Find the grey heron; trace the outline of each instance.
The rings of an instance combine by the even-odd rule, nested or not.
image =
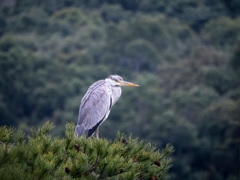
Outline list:
[[[99,139],[99,127],[107,118],[113,106],[118,100],[121,95],[121,86],[138,86],[138,85],[130,82],[124,81],[123,78],[117,75],[110,75],[109,77],[104,80],[100,80],[91,85],[82,99],[81,102],[79,110],[78,121],[75,130],[75,135],[79,137],[80,136],[84,134],[88,137],[93,135],[94,132],[97,139],[98,137]]]

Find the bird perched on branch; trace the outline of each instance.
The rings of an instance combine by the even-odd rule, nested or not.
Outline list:
[[[110,75],[109,77],[104,80],[100,80],[91,85],[86,93],[82,99],[80,104],[78,120],[75,130],[75,135],[79,137],[80,136],[84,134],[88,137],[93,135],[94,132],[97,139],[98,137],[99,139],[99,127],[107,118],[110,112],[112,107],[118,100],[121,95],[121,86],[138,86],[138,85],[130,82],[124,81],[123,78],[117,75]]]

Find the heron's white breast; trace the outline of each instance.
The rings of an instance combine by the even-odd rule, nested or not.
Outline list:
[[[107,119],[110,113],[110,109],[105,116],[103,120],[100,125]]]

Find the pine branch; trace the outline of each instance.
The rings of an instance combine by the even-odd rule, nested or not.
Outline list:
[[[76,138],[74,135],[74,124],[71,123],[66,125],[66,138],[53,138],[47,134],[53,129],[53,125],[48,122],[36,131],[33,131],[32,137],[28,137],[28,141],[24,142],[23,132],[14,134],[15,130],[5,127],[1,127],[0,137],[0,177],[6,178],[9,171],[11,171],[11,177],[22,177],[28,179],[45,179],[46,176],[50,179],[80,178],[87,179],[106,179],[110,178],[127,179],[134,179],[138,178],[147,179],[153,179],[157,177],[164,179],[167,179],[168,175],[167,173],[171,165],[171,161],[169,155],[173,150],[172,145],[167,145],[165,149],[160,152],[157,151],[148,144],[145,145],[143,141],[138,142],[138,139],[134,139],[130,136],[129,138],[118,133],[116,138],[113,142],[103,139],[88,138],[84,137]],[[13,143],[13,137],[15,136],[16,142]]]

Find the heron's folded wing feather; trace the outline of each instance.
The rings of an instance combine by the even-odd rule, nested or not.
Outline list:
[[[78,124],[81,124],[84,128],[88,130],[93,128],[95,126],[101,121],[102,121],[105,116],[109,110],[110,105],[111,101],[111,96],[112,92],[110,86],[103,80],[102,80],[95,83],[90,87],[85,95],[82,100],[80,107],[78,120]]]

